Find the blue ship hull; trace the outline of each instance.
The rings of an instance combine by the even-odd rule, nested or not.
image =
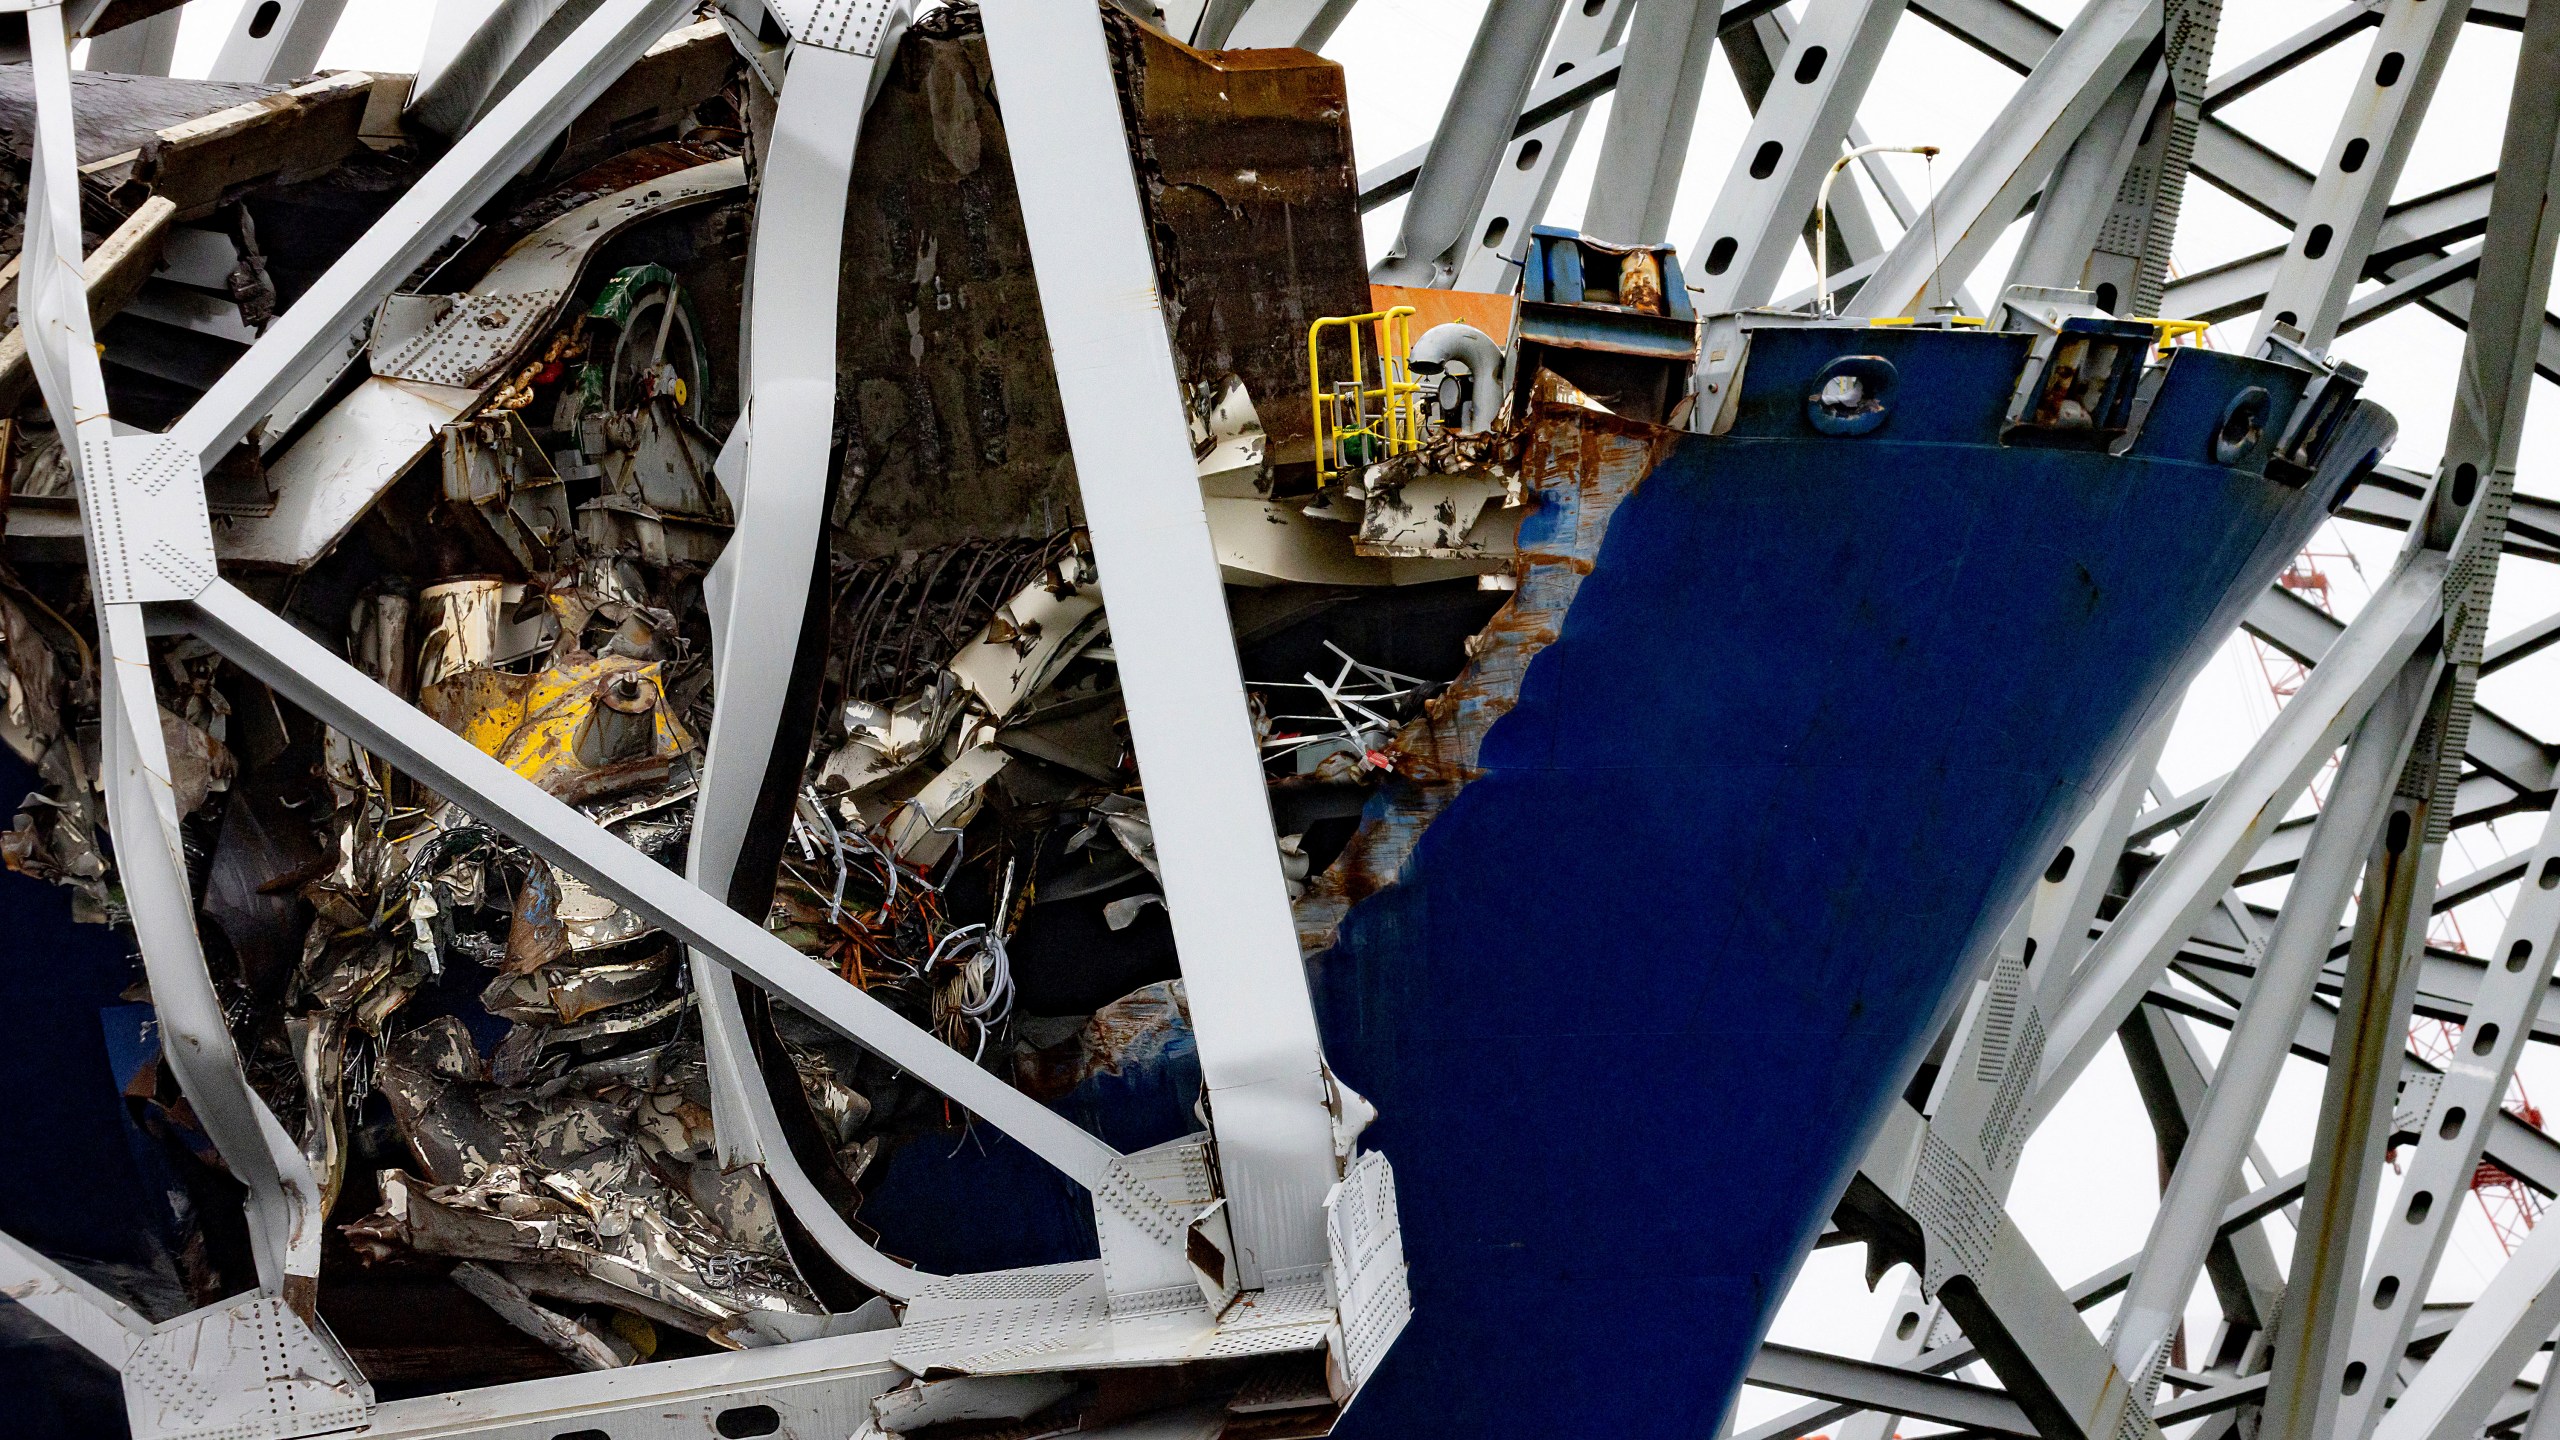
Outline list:
[[[1554,406],[1530,416],[1518,594],[1481,636],[1468,671],[1398,743],[1406,757],[1346,854],[1300,905],[1330,1063],[1382,1111],[1365,1140],[1395,1162],[1416,1314],[1337,1432],[1355,1439],[1712,1436],[1782,1295],[1991,928],[2001,924],[2144,722],[2175,701],[2257,590],[2299,549],[2333,497],[2212,460],[2214,431],[2245,386],[2269,390],[2276,430],[2307,379],[2300,371],[2199,351],[2180,351],[2128,454],[2001,442],[2003,411],[2025,355],[2018,335],[1819,327],[1758,333],[1730,432],[1707,438]],[[63,893],[0,874],[0,906],[60,960],[19,977],[16,1037],[54,1026],[60,1045],[15,1047],[0,1080],[44,1099],[46,1172],[78,1183],[11,1186],[5,1228],[56,1251],[143,1264],[170,1219],[140,1206],[147,1156],[98,1078],[112,1069],[94,1017],[128,976],[123,946],[102,929],[69,927]],[[898,1253],[937,1269],[981,1270],[1091,1256],[1088,1198],[1008,1139],[982,1130],[959,1148],[909,1146],[888,1159],[863,1216]],[[1122,1149],[1191,1131],[1200,1073],[1187,1029],[1177,1026],[1053,1103]],[[1821,367],[1848,352],[1885,356],[1901,376],[1889,423],[1861,437],[1815,433],[1803,397]],[[0,1343],[0,1391],[36,1388],[51,1354]]]
[[[1664,444],[1587,413],[1543,413],[1531,463],[1542,507],[1523,523],[1520,610],[1562,618],[1478,666],[1528,661],[1506,714],[1500,678],[1466,697],[1484,725],[1462,785],[1410,786],[1372,802],[1362,836],[1380,888],[1351,904],[1314,968],[1330,1063],[1383,1114],[1366,1139],[1395,1162],[1416,1315],[1337,1433],[1347,1437],[1708,1437],[1889,1102],[1902,1093],[1988,933],[2002,925],[2146,720],[2162,711],[2317,523],[2329,498],[2213,462],[2213,434],[2236,391],[2266,386],[2282,419],[2305,376],[2236,357],[2181,351],[2130,454],[2004,446],[1999,436],[2024,337],[1821,328],[1758,333],[1731,433]],[[1866,437],[1816,434],[1803,407],[1815,371],[1844,352],[1885,355],[1902,377],[1890,423]]]

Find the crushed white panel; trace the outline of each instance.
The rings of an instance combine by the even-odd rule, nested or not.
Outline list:
[[[104,427],[84,426],[79,442],[82,493],[92,539],[93,579],[101,599],[107,603],[192,600],[217,580],[209,515],[195,454],[166,436],[153,434],[116,436],[88,433]]]
[[[555,287],[530,291],[431,295],[402,294],[389,297],[378,312],[371,343],[372,369],[380,376],[448,386],[474,386],[492,378],[509,357],[547,325],[566,292]]]
[[[447,295],[402,294],[388,297],[376,315],[370,347],[375,375],[448,386],[476,386],[496,378],[499,367],[526,342],[556,323],[590,256],[600,245],[636,221],[722,195],[745,185],[743,161],[732,157],[635,184],[587,202],[550,221],[511,248],[470,293]]]
[[[332,1339],[310,1327],[277,1296],[247,1295],[160,1325],[134,1349],[122,1372],[127,1409],[135,1440],[287,1440],[361,1426],[372,1416],[373,1391]]]
[[[247,564],[301,568],[323,556],[410,466],[433,449],[437,430],[466,414],[477,402],[476,391],[459,387],[426,385],[374,376],[363,381],[275,459],[266,475],[273,499],[261,509],[226,514],[219,547],[220,558]]]
[[[1381,1152],[1363,1154],[1327,1196],[1325,1206],[1330,1261],[1328,1278],[1339,1315],[1338,1365],[1347,1383],[1344,1398],[1363,1385],[1410,1318],[1412,1309],[1392,1167]]]

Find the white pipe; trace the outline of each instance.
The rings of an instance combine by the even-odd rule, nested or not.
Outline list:
[[[1479,328],[1459,322],[1448,322],[1426,331],[1414,344],[1409,361],[1415,372],[1439,374],[1451,359],[1468,365],[1470,373],[1469,400],[1462,415],[1449,425],[1460,433],[1480,433],[1489,428],[1504,398],[1504,355],[1501,347]]]
[[[1835,313],[1832,294],[1828,282],[1827,225],[1828,200],[1834,182],[1845,167],[1862,156],[1877,153],[1910,153],[1933,158],[1940,150],[1934,146],[1895,146],[1878,144],[1861,146],[1849,150],[1835,160],[1826,172],[1819,191],[1814,213],[1816,232],[1815,242],[1817,275],[1816,302],[1818,315],[1829,317]]]

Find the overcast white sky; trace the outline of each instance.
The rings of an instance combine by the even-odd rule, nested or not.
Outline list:
[[[2157,1175],[2150,1131],[2121,1058],[2111,1049],[2038,1132],[2013,1195],[2012,1212],[2066,1285],[2138,1249],[2156,1200]],[[1371,164],[1429,139],[1485,0],[1362,0],[1326,50],[1348,70],[1357,152]],[[2015,75],[1914,16],[1903,20],[1860,116],[1875,141],[1943,146],[1938,173],[1945,175],[2016,88]],[[2462,337],[2413,306],[2342,338],[2337,352],[2373,373],[2367,393],[2392,408],[2402,428],[2394,463],[2429,470],[2440,454]],[[2418,195],[2494,168],[2518,37],[2473,25],[2456,50],[2399,189]],[[2276,710],[2259,651],[2236,639],[2195,686],[2162,766],[2170,785],[2182,789],[2227,770]],[[2308,169],[2317,170],[2370,40],[2361,36],[2221,112],[2226,118]],[[1794,1344],[1865,1354],[1895,1298],[1900,1272],[1870,1296],[1854,1248],[1819,1252],[1779,1318],[1775,1335]],[[1696,236],[1750,117],[1719,55],[1705,92],[1671,235],[1685,247]],[[323,58],[327,66],[414,69],[432,8],[415,0],[349,0],[344,24]],[[2199,180],[2189,185],[2176,254],[2180,271],[2195,271],[2282,242],[2280,229]],[[2351,614],[2390,566],[2399,535],[2338,523],[2315,540],[2342,614]],[[2335,0],[2252,0],[2224,7],[2216,72],[2328,14]],[[2560,737],[2560,650],[2491,677],[2483,701],[2542,737]],[[2260,1140],[2279,1169],[2304,1163],[2321,1073],[2296,1059],[2270,1111]],[[2503,1256],[2476,1207],[2469,1207],[2431,1299],[2469,1299]],[[2509,561],[2501,578],[2493,636],[2560,609],[2560,575],[2532,562]],[[2560,495],[2560,410],[2539,383],[2519,469],[2524,490]],[[1564,174],[1548,222],[1573,225],[1581,213],[1608,104],[1600,102]],[[2539,816],[2461,838],[2444,863],[2453,875],[2535,842]],[[201,0],[187,8],[177,71],[202,74],[234,7]],[[2560,1058],[2537,1046],[2523,1077],[2538,1100],[2560,1104]],[[2504,905],[2479,901],[2456,917],[2474,950],[2494,943]],[[2012,248],[2005,242],[1970,280],[1976,296],[1994,294]],[[1747,1426],[1798,1402],[1751,1390],[1739,1418]],[[2210,1299],[2190,1310],[2192,1344],[2210,1337]],[[1800,250],[1781,294],[1811,284],[1811,265]],[[2078,10],[2076,0],[2026,0],[2058,22]],[[1393,238],[1393,209],[1372,216],[1372,249]],[[2245,344],[2249,318],[2221,327],[2221,344]],[[2276,1246],[2289,1254],[2290,1232],[2277,1222]]]

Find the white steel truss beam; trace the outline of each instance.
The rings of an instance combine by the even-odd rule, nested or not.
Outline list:
[[[2494,1419],[2493,1411],[2529,1359],[2560,1325],[2560,1224],[2538,1226],[2495,1275],[2373,1431],[2377,1440],[2465,1440]]]
[[[502,0],[480,16],[480,21],[433,76],[422,75],[407,105],[405,119],[422,129],[449,138],[462,134],[501,95],[597,8],[601,0]]]
[[[2119,1033],[2122,1047],[2152,1121],[2163,1166],[2173,1168],[2183,1154],[2212,1083],[2214,1070],[2196,1045],[2186,1019],[2148,1006],[2138,1009]],[[2266,1232],[2256,1227],[2231,1228],[2226,1221],[2207,1255],[2205,1268],[2224,1316],[2223,1332],[2200,1363],[2205,1369],[2239,1371],[2252,1340],[2270,1325],[2283,1294],[2284,1277]],[[2237,1172],[2226,1185],[2227,1204],[2237,1204],[2250,1192]]]
[[[2202,1219],[2219,1211],[2228,1180],[2238,1170],[2290,1046],[2298,1017],[2308,1005],[2357,875],[2358,862],[2382,832],[2391,789],[2415,735],[2440,664],[2431,651],[2409,658],[2360,724],[2314,832],[2311,854],[2288,894],[2239,1022],[2154,1219],[2141,1264],[2128,1291],[2112,1348],[2118,1364],[2130,1373],[2149,1373],[2168,1344],[2211,1244]]]
[[[1038,0],[988,0],[982,11],[996,74],[1044,77],[1004,96],[1025,222],[1097,564],[1109,599],[1112,635],[1201,1062],[1246,1287],[1326,1262],[1323,1201],[1338,1177],[1335,1115],[1205,511],[1101,19],[1093,9]]]
[[[2217,1233],[2225,1241],[2245,1234],[2260,1221],[2279,1211],[2301,1193],[2305,1172],[2298,1169],[2236,1200],[2221,1216]],[[1856,1403],[1808,1406],[1736,1435],[1733,1440],[1793,1440],[1843,1420],[1862,1421],[1884,1412],[1866,1411]],[[2093,1274],[2065,1291],[2072,1309],[2084,1312],[2122,1293],[2138,1257],[2133,1255]],[[1981,1361],[1981,1351],[1970,1339],[1959,1338],[1948,1344],[1925,1349],[1889,1368],[1905,1373],[1938,1375]],[[2428,1322],[2420,1322],[2419,1338],[2431,1338],[2450,1328],[2451,1320],[2437,1317],[2431,1332]],[[1907,1305],[1896,1310],[1895,1323],[1908,1316],[1918,1332],[1924,1312]],[[1761,1384],[1760,1368],[1756,1359],[1747,1383]],[[1789,1388],[1772,1383],[1770,1388]]]
[[[1300,48],[1319,51],[1352,8],[1354,0],[1253,0],[1225,34],[1203,33],[1196,43],[1206,48]]]
[[[2079,289],[2097,243],[2099,228],[2120,189],[2167,81],[2162,65],[2128,68],[2079,137],[2072,141],[2043,187],[2003,288],[2019,284]]]
[[[2208,112],[2199,127],[2191,169],[2230,196],[2289,229],[2308,210],[2314,177]],[[2022,73],[2029,72],[2060,31],[2053,23],[2012,0],[1928,0],[1913,10],[1997,61]],[[2458,327],[2468,326],[2471,287],[2468,281],[2456,280],[2418,300],[2426,309]],[[2545,317],[2537,373],[2560,383],[2560,317]],[[2519,0],[2472,4],[2472,19],[2499,28],[2519,28],[2522,10]],[[2382,279],[2441,260],[2440,255],[2423,255],[2382,265]],[[2387,224],[2379,243],[2387,249],[2393,243]]]
[[[2552,973],[2554,943],[2560,940],[2560,889],[2522,886],[2486,970],[2451,1064],[2445,1069],[2414,1149],[2405,1156],[2399,1205],[2382,1223],[2382,1234],[2351,1308],[2354,1330],[2344,1354],[2369,1377],[2395,1373],[2461,1208],[2458,1202],[2480,1164],[2490,1126],[2453,1119],[2498,1114]],[[2349,1437],[2368,1433],[2387,1387],[2377,1383],[2343,1398],[2331,1433]],[[2560,815],[2555,815],[2527,862],[2530,870],[2560,862]]]
[[[183,7],[172,7],[143,20],[91,38],[83,69],[93,72],[167,76],[173,60]]]
[[[152,1329],[150,1322],[132,1308],[15,1238],[0,1233],[0,1295],[24,1307],[105,1364],[120,1371],[138,1343]]]
[[[2271,288],[2252,343],[2253,350],[2280,324],[2293,326],[2313,348],[2330,344],[2380,229],[2383,215],[2470,5],[2468,0],[2389,0],[2369,55]]]
[[[2351,38],[2357,33],[2380,23],[2380,13],[2367,4],[2350,3],[2309,25],[2288,38],[2212,77],[2203,103],[2208,111],[2215,110],[2277,79]]]
[[[1523,138],[1503,141],[1489,181],[1455,252],[1451,288],[1480,292],[1509,292],[1533,227],[1542,221],[1566,160],[1578,141],[1588,109],[1578,106],[1554,117]],[[1620,81],[1612,93],[1623,92],[1631,74],[1627,67],[1637,52],[1635,41],[1621,48],[1634,0],[1601,0],[1596,6],[1577,4],[1565,8],[1543,60],[1533,67],[1532,78],[1561,79],[1575,74],[1606,53],[1621,60]],[[1667,8],[1670,0],[1659,0],[1647,10]],[[1460,113],[1453,100],[1451,118]],[[1461,90],[1471,82],[1462,75]],[[1611,232],[1592,231],[1611,239]]]
[[[1666,239],[1703,84],[1718,34],[1723,0],[1645,0],[1637,9],[1627,60],[1614,96],[1582,229],[1603,239],[1652,244]]]
[[[318,69],[320,56],[343,13],[346,0],[242,0],[209,73],[211,79],[274,84],[309,76]]]
[[[2364,1373],[2335,1359],[2350,1337],[2362,1299],[2358,1283],[2378,1201],[2379,1177],[2391,1133],[2412,991],[2441,849],[2428,824],[2447,716],[2455,701],[2456,673],[2437,675],[2422,734],[2404,763],[2401,780],[2365,857],[2357,913],[2313,1141],[2313,1152],[2282,1309],[2275,1328],[2261,1433],[2296,1440],[2324,1440],[2340,1432],[2340,1405],[2383,1387],[2381,1375],[2367,1388]],[[2463,1128],[2464,1118],[2447,1112],[2448,1127]]]
[[[2484,247],[2476,322],[2468,329],[2446,450],[2428,509],[2409,534],[2411,547],[2455,538],[2477,562],[2457,595],[2462,613],[2448,625],[2453,670],[2432,745],[2465,745],[2479,726],[2471,698],[2498,560],[2505,494],[2510,490],[2559,227],[2550,204],[2560,185],[2560,94],[2547,81],[2560,62],[2560,8],[2543,6],[2527,17]],[[2353,963],[2340,1017],[2355,1034],[2355,1065],[2332,1064],[2319,1145],[2336,1147],[2361,1184],[2352,1204],[2323,1205],[2320,1214],[2345,1220],[2333,1242],[2314,1253],[2320,1227],[2302,1231],[2288,1333],[2280,1338],[2268,1419],[2283,1435],[2362,1435],[2381,1413],[2381,1379],[2395,1373],[2408,1316],[2424,1298],[2444,1238],[2406,1223],[2391,1226],[2368,1271],[2365,1238],[2381,1144],[2391,1102],[2385,1083],[2396,1078],[2415,968],[2391,977],[2393,1008],[2382,1010],[2380,977],[2359,985]],[[2427,1171],[2451,1199],[2454,1161],[2477,1158],[2484,1117],[2496,1111],[2547,978],[2553,932],[2560,929],[2560,897],[2535,885],[2523,890],[2497,954],[2514,970],[2495,972],[2475,1002],[2464,1045],[2438,1089],[2435,1117],[2424,1133],[2441,1149],[2462,1147]],[[2415,875],[2399,874],[2387,899],[2373,884],[2357,926],[2355,960],[2366,960],[2368,928],[2385,926],[2379,954],[2396,968],[2421,947],[2436,874],[2431,853]],[[2402,786],[2422,823],[2433,805],[2450,805],[2449,764],[2425,756],[2424,772]],[[2428,852],[2440,850],[2442,830],[2424,825]],[[2373,1092],[2359,1104],[2345,1090],[2355,1082]],[[2546,821],[2546,848],[2560,834]],[[2552,1329],[2546,1318],[2532,1342]],[[2378,853],[2368,871],[2388,864]]]
[[[1758,108],[1699,239],[1688,252],[1684,268],[1700,314],[1764,305],[1774,292],[1792,246],[1810,214],[1826,174],[1837,156],[1902,10],[1903,0],[1845,0],[1810,9],[1798,26],[1773,86]],[[1711,393],[1702,383],[1698,413],[1706,417],[1714,407],[1703,398]]]
[[[1474,225],[1494,185],[1513,123],[1529,96],[1563,7],[1563,0],[1490,0],[1414,185],[1395,240],[1371,270],[1376,283],[1440,287],[1451,286],[1474,249],[1504,238],[1476,232]]]
[[[1568,74],[1542,77],[1530,92],[1511,131],[1512,139],[1522,138],[1554,119],[1613,91],[1622,73],[1626,50],[1622,44],[1605,51]],[[1410,193],[1430,148],[1427,142],[1361,172],[1357,202],[1364,212]],[[1720,38],[1757,19],[1777,13],[1784,0],[1726,0],[1716,26]]]
[[[1941,287],[1941,274],[1969,275],[2083,132],[2161,32],[2162,0],[2091,0],[2047,50],[1999,116],[1942,187],[1928,211],[1902,239],[1845,311],[1852,316],[1885,317],[1919,313]]]
[[[2040,1432],[2019,1403],[2002,1390],[1959,1380],[1765,1342],[1750,1368],[1749,1379],[1754,1385],[1958,1427],[1969,1433],[2037,1440]]]

